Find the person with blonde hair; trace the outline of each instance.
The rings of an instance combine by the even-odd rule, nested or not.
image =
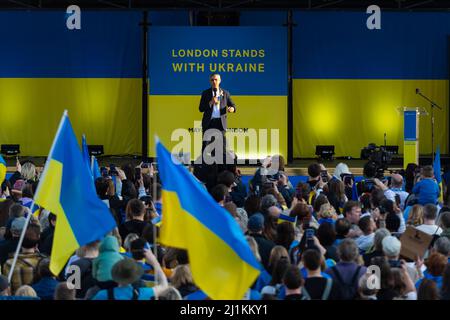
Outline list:
[[[421,225],[424,223],[423,210],[423,206],[419,204],[415,204],[411,209],[411,210],[408,217],[407,224],[408,225],[416,227]]]
[[[32,162],[28,161],[24,163],[21,168],[21,174],[24,179],[24,180],[29,181],[29,180],[34,181],[36,180],[36,167]]]
[[[179,265],[175,268],[171,277],[171,285],[178,290],[182,297],[184,297],[192,293],[197,291],[198,289],[194,283],[191,271],[189,265],[183,264],[184,265]]]
[[[329,203],[325,203],[320,206],[320,209],[318,213],[318,221],[319,225],[325,222],[327,222],[333,225],[337,219],[338,218],[336,212],[335,208]]]
[[[15,296],[30,297],[34,297],[34,298],[38,297],[35,291],[31,286],[27,285],[23,285],[17,289],[15,293]]]

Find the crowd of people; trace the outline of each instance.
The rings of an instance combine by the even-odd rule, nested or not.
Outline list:
[[[406,170],[385,175],[373,161],[365,165],[362,181],[357,181],[345,163],[338,164],[331,173],[320,163],[309,164],[307,181],[292,185],[285,171],[284,159],[280,156],[273,156],[263,163],[256,171],[248,186],[244,185],[236,164],[217,169],[194,168],[193,173],[219,205],[224,207],[235,220],[260,264],[260,274],[242,299],[255,300],[450,300],[450,212],[446,184],[450,179],[443,174],[443,198],[440,202],[441,191],[435,177],[441,172],[434,172],[432,166],[409,165]],[[58,217],[42,208],[32,215],[31,204],[39,179],[38,168],[30,161],[17,164],[16,172],[2,183],[0,197],[0,267],[0,299],[84,300],[203,300],[209,298],[195,283],[189,265],[189,254],[184,250],[162,246],[158,241],[162,210],[162,188],[156,170],[150,165],[127,165],[102,169],[102,177],[95,179],[96,194],[109,208],[117,224],[116,228],[102,239],[80,247],[69,260],[65,269],[56,276],[49,269],[55,228]],[[413,259],[402,256],[402,235],[410,228],[428,234],[431,240],[423,255],[419,254]],[[8,278],[13,264],[13,257],[23,231],[24,237],[10,282]],[[26,217],[31,214],[30,221],[25,231]],[[266,170],[276,163],[276,171]]]

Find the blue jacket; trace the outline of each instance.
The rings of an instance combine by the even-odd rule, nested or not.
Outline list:
[[[55,279],[52,277],[46,277],[44,278],[43,278],[32,286],[32,287],[36,292],[37,295],[43,300],[53,300],[54,296],[55,289],[59,282]]]
[[[418,197],[418,201],[420,205],[433,204],[437,204],[438,199],[440,190],[438,184],[434,180],[430,178],[426,178],[416,183],[412,190],[412,192]]]

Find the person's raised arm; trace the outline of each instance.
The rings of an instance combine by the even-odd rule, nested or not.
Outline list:
[[[155,278],[157,282],[157,285],[153,287],[154,293],[156,298],[160,295],[162,291],[166,289],[168,286],[168,282],[166,276],[163,271],[160,265],[152,251],[147,249],[148,250],[144,250],[144,252],[145,260],[153,267],[155,274]]]

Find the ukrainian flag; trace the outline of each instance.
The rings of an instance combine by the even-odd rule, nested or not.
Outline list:
[[[297,221],[297,217],[292,217],[288,215],[281,213],[278,218],[277,223],[280,224],[284,222],[289,222],[295,225],[296,221]]]
[[[440,189],[439,194],[439,202],[442,203],[443,203],[443,197],[442,178],[441,172],[440,153],[440,148],[438,145],[436,152],[435,158],[434,160],[433,167],[435,178],[438,184]]]
[[[50,269],[54,274],[58,274],[74,251],[81,246],[101,238],[116,226],[115,222],[106,205],[97,197],[90,173],[83,160],[81,152],[66,111],[63,116],[51,149],[40,181],[36,192],[35,203],[57,215],[57,220],[51,256]]]
[[[206,191],[181,164],[175,163],[167,149],[158,140],[156,147],[160,175],[162,183],[162,206],[163,210],[160,240],[165,245],[184,249],[188,251],[191,269],[194,281],[210,298],[218,300],[233,299],[242,299],[249,288],[257,278],[260,272],[259,265],[238,225],[227,211],[217,204]]]
[[[82,140],[82,151],[83,161],[89,169],[89,171],[94,181],[98,178],[101,177],[101,173],[99,167],[96,157],[92,156],[92,158],[89,154],[88,147],[86,139],[86,137],[83,133]]]
[[[6,169],[7,171],[6,163],[3,157],[0,154],[0,184],[2,184],[5,179],[6,175]]]

